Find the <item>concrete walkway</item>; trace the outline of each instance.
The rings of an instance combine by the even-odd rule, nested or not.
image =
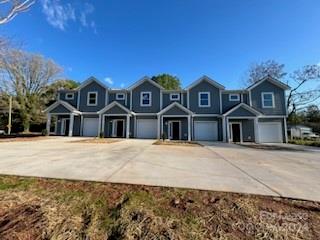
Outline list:
[[[319,153],[308,151],[280,151],[258,150],[230,144],[216,143],[204,143],[205,147],[196,147],[152,145],[153,140],[140,140],[132,139],[108,144],[74,143],[77,138],[53,138],[40,141],[0,143],[0,173],[17,175],[86,180],[178,187],[247,193],[288,197],[320,201],[320,162]]]

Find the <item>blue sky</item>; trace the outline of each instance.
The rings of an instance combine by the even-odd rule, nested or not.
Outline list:
[[[10,23],[0,26],[0,33],[12,37],[17,41],[23,42],[26,50],[42,54],[52,59],[65,68],[64,76],[81,82],[92,75],[114,87],[126,87],[146,75],[150,76],[162,73],[176,74],[185,86],[205,74],[213,78],[230,89],[242,87],[246,71],[252,63],[270,59],[286,64],[287,72],[308,64],[320,63],[320,0],[177,0],[134,0],[76,1],[38,0],[29,12],[20,14]]]

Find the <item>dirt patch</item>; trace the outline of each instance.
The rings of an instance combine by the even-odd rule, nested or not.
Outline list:
[[[161,145],[182,146],[197,147],[201,147],[202,145],[197,142],[191,141],[187,141],[171,140],[164,140],[166,141],[161,140],[157,140],[157,141],[152,144],[155,145]]]
[[[31,137],[21,137],[5,138],[0,138],[0,143],[3,142],[24,142],[35,141],[39,141],[48,139],[48,137],[44,136],[35,136]]]
[[[124,140],[120,139],[104,138],[96,138],[92,139],[86,139],[82,140],[70,141],[70,143],[83,143],[104,144],[116,143],[117,142],[123,141]]]
[[[271,145],[259,144],[238,144],[241,146],[255,149],[262,150],[267,150],[284,151],[305,151],[302,149],[298,149],[282,146]]]
[[[0,180],[0,239],[164,239],[320,239],[320,203],[274,197],[266,197],[253,195],[159,187],[152,187],[136,185],[117,184],[33,178],[26,178],[3,176]]]

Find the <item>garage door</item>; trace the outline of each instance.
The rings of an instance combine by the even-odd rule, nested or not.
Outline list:
[[[218,139],[218,129],[217,122],[213,121],[195,121],[194,124],[194,134],[195,140],[202,141],[217,141]]]
[[[281,122],[267,122],[265,123],[259,123],[258,126],[259,135],[259,139],[261,143],[276,143],[283,142],[282,135],[282,129]]]
[[[98,131],[99,119],[97,118],[84,118],[83,121],[83,136],[97,137],[98,135]]]
[[[157,138],[157,120],[155,119],[138,119],[137,122],[137,138],[140,138],[153,139]]]

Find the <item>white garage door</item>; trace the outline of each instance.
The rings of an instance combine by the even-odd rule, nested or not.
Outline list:
[[[157,120],[155,119],[138,119],[137,122],[137,138],[140,138],[153,139],[157,138]]]
[[[260,142],[263,143],[278,143],[283,142],[282,135],[282,129],[281,122],[264,122],[258,124],[259,138]]]
[[[195,140],[202,141],[217,141],[218,139],[218,129],[217,122],[213,121],[195,121],[194,124],[194,134]]]
[[[98,135],[98,129],[99,119],[97,118],[84,118],[83,121],[83,136],[97,137]]]

